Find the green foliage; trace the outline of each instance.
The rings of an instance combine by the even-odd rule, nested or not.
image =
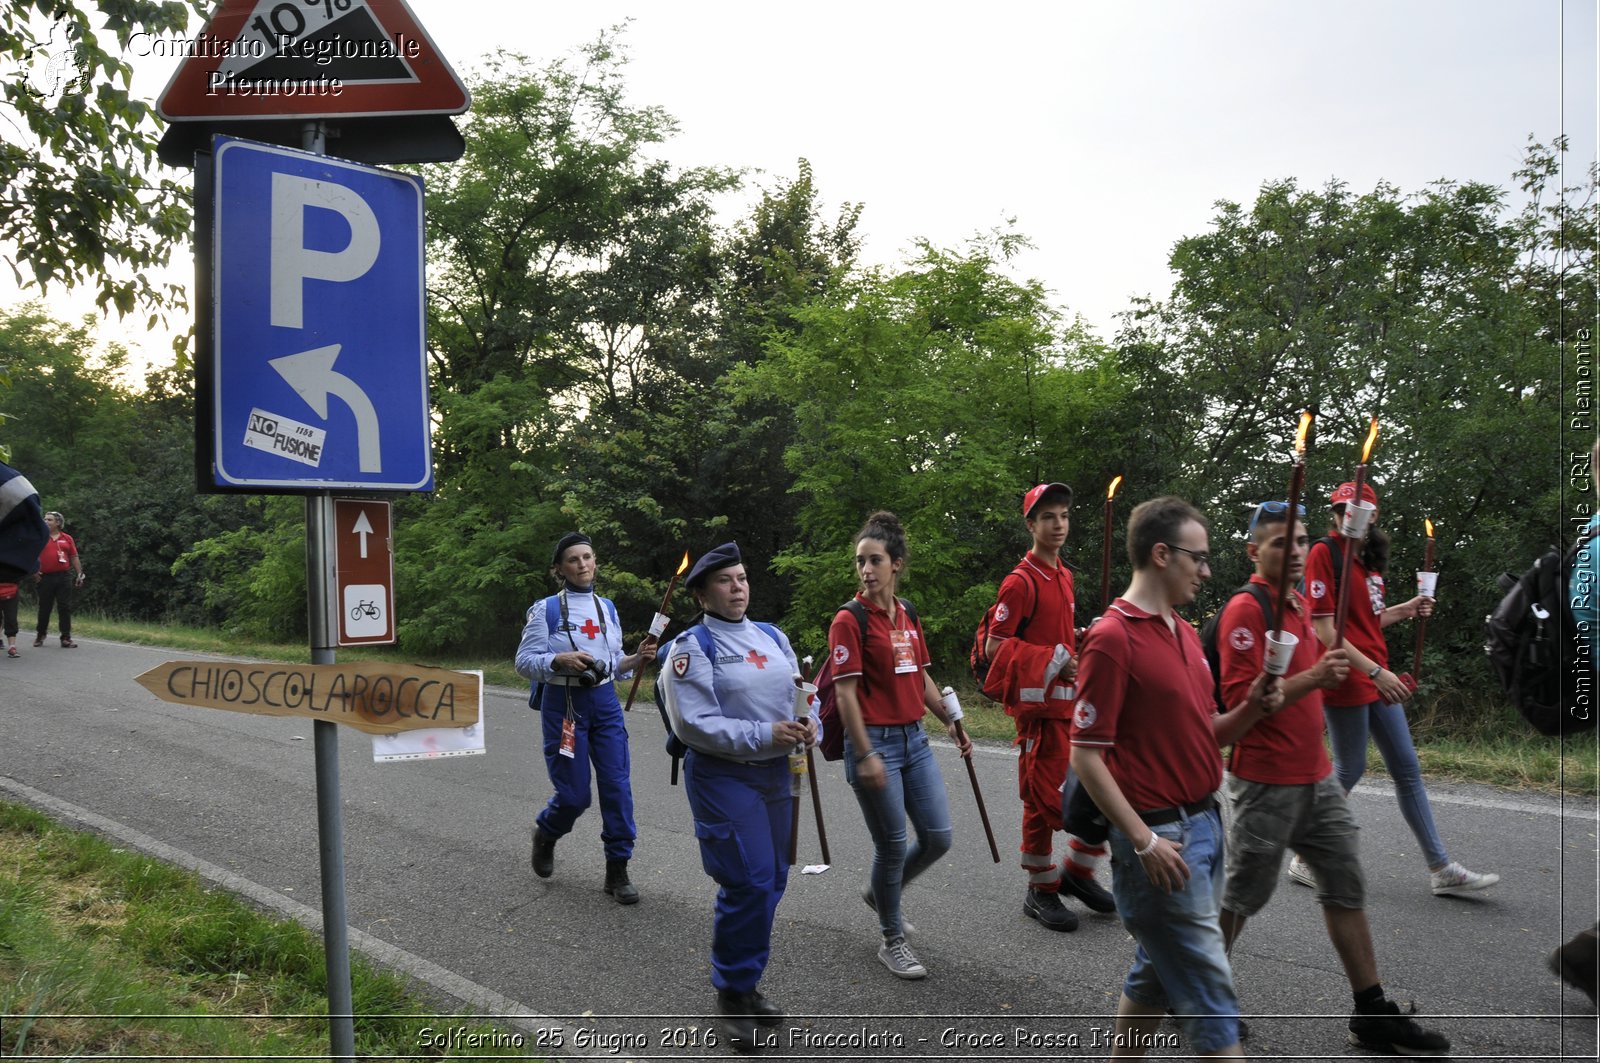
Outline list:
[[[1243,579],[1242,516],[1256,500],[1284,495],[1298,410],[1320,409],[1308,460],[1308,522],[1315,533],[1326,525],[1328,493],[1352,474],[1371,415],[1382,425],[1370,472],[1382,502],[1382,523],[1396,540],[1389,578],[1392,596],[1407,597],[1423,554],[1423,516],[1435,521],[1444,610],[1429,626],[1430,674],[1462,684],[1482,683],[1481,621],[1499,595],[1492,575],[1527,564],[1541,544],[1558,539],[1561,320],[1593,320],[1594,179],[1581,189],[1550,189],[1561,147],[1533,145],[1518,177],[1531,206],[1512,217],[1500,188],[1442,181],[1409,196],[1386,184],[1356,197],[1339,181],[1310,193],[1285,180],[1266,183],[1252,208],[1221,201],[1211,231],[1177,242],[1171,261],[1178,278],[1170,301],[1137,303],[1119,340],[1142,397],[1165,414],[1151,422],[1172,491],[1191,498],[1214,518],[1213,551],[1218,555],[1211,607]],[[1393,657],[1402,669],[1411,666],[1412,630],[1408,624],[1391,632]]]
[[[791,337],[774,337],[764,362],[732,374],[745,399],[775,398],[793,410],[797,430],[784,456],[801,500],[797,532],[775,562],[797,588],[786,621],[796,639],[819,646],[833,610],[854,591],[851,538],[871,510],[893,509],[907,525],[911,560],[901,590],[917,602],[937,662],[957,659],[1008,564],[1027,544],[1017,505],[1025,488],[1045,477],[1069,479],[1098,467],[1089,431],[1114,418],[1094,416],[1101,406],[1122,396],[1106,353],[1079,331],[1063,329],[1039,285],[1011,280],[1002,265],[1015,239],[1001,234],[957,254],[925,244],[908,270],[894,274],[873,270],[848,279],[795,314],[800,329]]]
[[[27,75],[0,81],[0,123],[9,128],[0,141],[0,242],[7,246],[5,258],[19,286],[32,282],[45,292],[53,285],[93,284],[98,306],[121,316],[143,307],[154,321],[166,310],[186,307],[180,287],[151,283],[146,272],[167,263],[173,246],[182,246],[190,230],[191,212],[186,189],[177,180],[154,175],[158,127],[152,105],[129,95],[131,64],[101,44],[101,32],[113,37],[125,53],[134,33],[181,34],[191,12],[205,16],[208,4],[144,0],[97,0],[93,5],[57,0],[22,0],[8,5],[0,20],[0,55]]]

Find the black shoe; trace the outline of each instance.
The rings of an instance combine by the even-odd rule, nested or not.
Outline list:
[[[1353,1013],[1348,1025],[1350,1043],[1360,1047],[1402,1055],[1423,1056],[1443,1056],[1449,1052],[1450,1043],[1443,1035],[1420,1026],[1410,1016],[1416,1014],[1415,1004],[1409,1004],[1403,1009],[1391,1000],[1383,999],[1366,1010]]]
[[[719,989],[717,996],[717,1011],[716,1026],[730,1047],[740,1053],[747,1054],[757,1052],[759,1045],[759,1036],[756,1028],[757,1020],[747,1003],[747,994]]]
[[[719,1013],[727,1015],[738,1015],[751,1018],[757,1024],[769,1027],[780,1026],[785,1015],[783,1009],[756,989],[747,993],[725,990],[718,990],[718,1003]]]
[[[531,866],[534,872],[539,878],[549,878],[553,873],[553,852],[557,839],[547,834],[536,824],[532,832]]]
[[[1600,951],[1597,947],[1596,930],[1584,930],[1563,946],[1552,953],[1548,962],[1550,970],[1567,984],[1584,992],[1592,1002],[1596,1002],[1596,988],[1597,976],[1600,972]]]
[[[1115,901],[1111,893],[1104,888],[1091,876],[1078,876],[1069,872],[1062,875],[1060,882],[1061,889],[1077,898],[1091,910],[1100,913],[1109,913],[1117,911]]]
[[[1077,928],[1079,921],[1077,916],[1063,905],[1057,893],[1053,892],[1042,892],[1030,887],[1023,905],[1024,914],[1037,921],[1048,929],[1069,933]]]
[[[629,880],[627,869],[628,859],[607,859],[606,864],[606,873],[604,891],[620,904],[629,905],[637,903],[640,899],[638,891]]]

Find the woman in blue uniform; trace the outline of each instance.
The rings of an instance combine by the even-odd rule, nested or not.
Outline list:
[[[704,613],[700,622],[678,637],[669,650],[663,681],[677,735],[689,748],[684,760],[685,782],[705,870],[718,884],[711,952],[712,983],[717,991],[718,1024],[736,1051],[753,1052],[758,1044],[755,1025],[778,1026],[784,1012],[760,992],[758,985],[768,961],[775,910],[786,888],[792,802],[788,754],[816,741],[819,725],[813,714],[795,719],[798,662],[785,635],[775,627],[748,620],[749,587],[737,545],[729,542],[701,556],[685,581]]]
[[[552,559],[552,575],[562,584],[559,592],[530,606],[515,661],[516,672],[533,682],[529,705],[541,710],[544,758],[555,791],[534,822],[531,861],[535,874],[545,879],[552,875],[554,844],[570,831],[591,800],[591,762],[599,795],[606,862],[605,892],[626,906],[640,898],[627,873],[636,835],[631,788],[628,736],[613,681],[654,659],[656,640],[648,636],[635,654],[625,654],[620,621],[614,603],[593,593],[597,564],[590,538],[573,532],[559,540]]]

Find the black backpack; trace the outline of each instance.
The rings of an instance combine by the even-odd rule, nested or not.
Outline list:
[[[1221,672],[1220,655],[1217,644],[1218,630],[1224,612],[1233,599],[1241,594],[1251,594],[1259,604],[1266,622],[1266,630],[1271,631],[1275,629],[1274,610],[1270,590],[1266,585],[1252,581],[1235,589],[1221,608],[1204,622],[1200,630],[1200,635],[1205,657],[1213,678],[1213,698],[1217,711],[1222,714],[1228,711],[1221,690]]]
[[[1505,595],[1486,619],[1485,651],[1499,684],[1526,720],[1543,735],[1555,736],[1584,731],[1596,726],[1596,662],[1578,648],[1588,635],[1578,630],[1570,609],[1569,584],[1577,553],[1597,534],[1590,528],[1564,556],[1553,548],[1541,556],[1519,579],[1506,572],[1498,578]],[[1600,593],[1598,586],[1589,593]]]

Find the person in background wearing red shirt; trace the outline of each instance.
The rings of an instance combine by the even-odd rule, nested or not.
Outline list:
[[[1345,647],[1349,650],[1350,672],[1343,684],[1326,695],[1325,716],[1337,775],[1346,794],[1353,790],[1365,770],[1369,734],[1377,744],[1394,785],[1401,812],[1422,848],[1434,895],[1456,894],[1488,888],[1500,880],[1498,875],[1473,872],[1451,860],[1438,833],[1403,707],[1412,692],[1388,666],[1388,649],[1383,630],[1398,621],[1429,616],[1433,601],[1420,595],[1395,607],[1384,606],[1384,577],[1389,555],[1389,538],[1376,527],[1378,514],[1374,511],[1366,538],[1350,560]],[[1321,641],[1330,647],[1335,642],[1340,568],[1331,544],[1343,551],[1350,545],[1337,531],[1346,505],[1356,497],[1353,481],[1340,485],[1331,496],[1334,525],[1327,539],[1312,544],[1305,567],[1314,626]],[[1304,885],[1316,886],[1310,870],[1298,858],[1290,864],[1289,876]],[[1362,499],[1376,506],[1379,499],[1371,486],[1363,484]]]
[[[1020,752],[1018,763],[1019,789],[1023,807],[1021,830],[1021,866],[1028,874],[1028,887],[1023,913],[1051,930],[1070,931],[1077,927],[1079,918],[1062,904],[1059,892],[1065,887],[1095,912],[1115,911],[1114,898],[1094,880],[1094,862],[1105,853],[1105,846],[1070,837],[1066,877],[1053,858],[1054,833],[1064,829],[1061,786],[1068,773],[1075,673],[1075,599],[1073,575],[1060,556],[1070,528],[1071,487],[1063,483],[1040,483],[1024,494],[1022,509],[1033,547],[1001,583],[985,653],[992,662],[1005,642],[1014,638],[1036,649],[1029,652],[1047,659],[1060,648],[1066,655],[1066,663],[1039,702],[1007,698],[1006,711],[1014,718]]]
[[[1164,1015],[1170,1006],[1196,1055],[1240,1057],[1237,997],[1218,915],[1223,878],[1223,829],[1214,793],[1223,781],[1218,735],[1250,715],[1275,711],[1282,703],[1281,689],[1263,673],[1250,684],[1247,699],[1225,715],[1215,713],[1212,676],[1197,631],[1174,610],[1191,602],[1210,573],[1207,521],[1191,504],[1171,496],[1143,502],[1130,514],[1127,543],[1134,576],[1127,590],[1086,633],[1082,648],[1070,763],[1109,823],[1116,909],[1138,945],[1119,1003],[1111,1056],[1144,1056]]]
[[[1284,708],[1268,717],[1253,711],[1238,715],[1217,733],[1220,742],[1231,744],[1229,791],[1233,810],[1220,924],[1230,950],[1249,918],[1263,909],[1273,894],[1286,848],[1304,856],[1316,876],[1327,931],[1354,993],[1354,1012],[1348,1023],[1351,1044],[1406,1055],[1442,1055],[1449,1051],[1448,1039],[1419,1025],[1399,1005],[1387,999],[1377,973],[1376,957],[1365,911],[1365,881],[1358,857],[1358,829],[1323,744],[1323,691],[1340,687],[1350,669],[1347,649],[1323,649],[1312,624],[1310,606],[1293,587],[1303,575],[1308,544],[1304,523],[1289,516],[1287,502],[1266,502],[1257,507],[1250,521],[1246,550],[1255,567],[1250,583],[1265,587],[1275,610],[1286,549],[1290,587],[1281,629],[1299,639],[1282,683]],[[1243,591],[1225,604],[1216,632],[1223,703],[1244,699],[1263,665],[1269,621],[1256,594]]]
[[[64,519],[59,512],[51,511],[44,514],[51,538],[39,555],[39,570],[34,577],[38,587],[38,614],[34,647],[43,646],[48,631],[52,609],[57,609],[61,647],[76,648],[77,644],[71,637],[71,611],[73,592],[84,583],[83,565],[72,536],[63,531]]]
[[[829,641],[838,710],[844,730],[845,775],[861,807],[875,848],[865,900],[877,912],[882,940],[877,957],[898,979],[921,979],[928,972],[907,944],[901,912],[901,889],[951,848],[952,835],[947,793],[921,720],[930,711],[945,725],[964,758],[973,750],[943,705],[940,691],[928,672],[930,661],[920,622],[912,617],[896,594],[897,580],[907,561],[906,534],[894,513],[874,512],[855,539],[855,565],[861,588],[855,598],[868,609],[865,646],[859,622],[849,608],[840,608],[830,626]],[[908,845],[907,821],[917,835]]]

